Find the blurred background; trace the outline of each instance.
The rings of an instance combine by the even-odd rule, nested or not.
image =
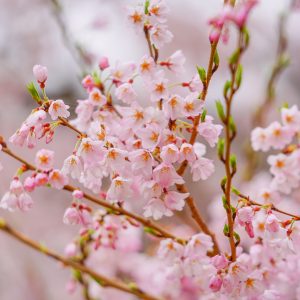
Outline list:
[[[82,71],[90,71],[96,68],[98,59],[103,55],[108,56],[112,65],[116,60],[137,61],[147,52],[147,46],[143,36],[137,35],[127,22],[125,6],[136,2],[124,0],[59,0],[0,0],[0,134],[8,139],[20,125],[33,108],[33,103],[26,90],[26,84],[33,79],[32,68],[35,63],[47,66],[49,71],[48,94],[53,99],[62,98],[74,109],[77,99],[84,99],[85,95],[80,83]],[[279,15],[287,9],[288,1],[278,0],[261,0],[250,19],[249,30],[251,34],[251,45],[244,58],[244,78],[242,86],[234,104],[234,116],[239,129],[238,138],[236,142],[241,175],[236,181],[243,181],[242,171],[245,163],[245,157],[242,145],[246,144],[249,136],[253,114],[266,97],[266,86],[276,58],[278,39]],[[64,289],[70,272],[48,259],[25,248],[0,232],[0,299],[15,300],[19,299],[30,300],[80,299],[79,293],[71,296]],[[207,24],[208,19],[218,13],[222,6],[222,0],[169,0],[170,12],[168,24],[175,37],[163,50],[161,55],[166,56],[181,48],[187,59],[186,63],[187,71],[181,79],[189,79],[195,72],[195,65],[206,66],[210,50],[208,38],[209,28]],[[18,229],[54,249],[62,253],[65,246],[73,237],[77,230],[62,224],[62,218],[65,208],[70,204],[70,196],[64,193],[46,189],[41,189],[34,193],[35,208],[25,214],[18,212],[11,214],[1,210],[0,215],[10,220]],[[275,120],[279,115],[277,109],[283,102],[299,103],[300,87],[300,40],[298,32],[300,27],[300,15],[296,12],[290,15],[286,24],[287,51],[292,62],[279,79],[276,91],[276,104],[266,118]],[[221,62],[220,68],[213,78],[207,99],[207,107],[210,114],[215,115],[214,101],[222,97],[223,86],[228,76],[226,68],[226,59],[233,49],[234,31],[227,45],[220,43],[219,50]],[[223,173],[222,165],[217,163],[217,171],[211,179],[203,184],[191,184],[191,192],[198,200],[198,204],[205,212],[212,199],[219,194],[219,181]],[[74,135],[62,129],[57,132],[56,141],[47,147],[54,150],[59,147],[60,151],[56,157],[56,166],[60,167],[64,158],[72,149]],[[0,197],[5,193],[14,174],[19,165],[0,153],[0,159],[5,169],[0,174]],[[32,161],[34,157],[34,151],[12,148]],[[85,62],[78,58],[78,49]],[[215,158],[214,150],[209,156]]]

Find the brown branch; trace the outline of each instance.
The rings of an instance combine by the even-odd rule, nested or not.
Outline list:
[[[67,119],[61,117],[57,118],[61,121],[60,124],[69,128],[78,134],[80,134],[78,135],[82,138],[87,137],[87,135],[79,130],[75,127],[69,123]]]
[[[217,55],[217,49],[218,41],[211,43],[211,48],[209,60],[207,70],[206,80],[203,85],[203,89],[200,95],[200,100],[205,102],[210,83],[213,75],[218,68],[218,64],[215,63],[215,55]],[[206,230],[213,239],[214,243],[214,252],[218,253],[219,251],[218,245],[214,234],[209,230],[201,215],[197,207],[193,198],[189,197],[187,201],[187,204],[191,212],[192,217],[196,222],[202,231]],[[200,122],[201,118],[201,113],[195,117],[193,123],[193,127],[191,135],[189,141],[189,143],[193,145],[197,138],[198,132],[197,128]],[[181,176],[183,176],[186,169],[189,163],[185,160],[181,164],[177,170],[177,173]],[[225,0],[223,4],[227,4],[227,1]],[[230,5],[234,6],[234,2]]]
[[[89,245],[93,240],[90,233],[87,233],[86,236],[79,239],[78,244],[79,242],[80,257],[78,261],[79,264],[85,265],[87,258],[88,260],[89,252],[88,247]],[[76,278],[81,285],[82,287],[82,294],[85,300],[93,300],[91,296],[90,295],[89,289],[90,285],[88,280],[89,279],[85,277],[85,275],[80,272]]]
[[[207,78],[200,96],[201,101],[205,101],[206,99],[207,94],[209,86],[213,73],[213,67],[215,66],[214,61],[214,57],[216,53],[217,47],[217,42],[211,44],[211,49],[208,66],[207,71]],[[200,122],[201,116],[202,115],[197,115],[194,120],[192,132],[189,141],[189,143],[193,145],[195,143],[198,133],[197,128]],[[186,160],[185,162],[184,160],[177,170],[177,173],[182,176],[184,173],[188,164]]]
[[[209,255],[213,256],[220,253],[220,251],[217,240],[215,235],[209,228],[206,223],[203,219],[195,204],[194,198],[190,196],[186,198],[186,202],[190,209],[192,217],[196,222],[204,233],[210,236],[213,242],[213,252]],[[177,185],[177,187],[178,191],[182,193],[186,193],[188,192],[186,187],[184,186],[186,185]]]
[[[0,219],[0,229],[19,241],[24,244],[37,251],[62,263],[66,266],[73,268],[90,276],[102,286],[114,288],[127,293],[133,294],[141,299],[150,300],[157,300],[161,299],[145,292],[136,287],[132,287],[116,279],[108,278],[79,263],[61,256],[43,246],[14,229],[9,225],[2,219]]]
[[[229,66],[231,77],[229,88],[229,96],[226,91],[224,95],[226,107],[225,118],[220,117],[225,127],[225,156],[224,161],[226,176],[226,180],[225,187],[222,187],[223,191],[224,191],[225,203],[224,207],[226,211],[228,226],[228,235],[231,251],[231,260],[234,261],[236,260],[236,246],[234,238],[234,224],[233,213],[231,207],[231,195],[232,179],[236,172],[236,167],[231,166],[231,146],[234,139],[236,135],[236,130],[232,128],[230,124],[232,116],[231,115],[232,104],[233,98],[240,86],[240,82],[237,84],[237,74],[240,63],[241,57],[243,53],[246,49],[248,45],[244,40],[244,34],[242,29],[240,29],[237,50],[234,52],[232,61],[229,62]]]
[[[147,43],[149,50],[150,55],[154,60],[155,58],[155,56],[153,48],[151,42],[150,38],[149,29],[147,25],[144,25],[144,32]]]
[[[265,205],[257,202],[251,199],[250,198],[250,197],[245,195],[241,193],[239,193],[236,195],[243,199],[247,201],[247,205],[248,204],[257,206],[271,209],[271,210],[285,215],[291,217],[296,221],[300,221],[300,216],[298,215],[293,214],[280,209],[279,209],[272,204],[267,204]]]
[[[139,215],[132,212],[128,211],[121,207],[112,205],[104,200],[98,199],[98,198],[84,192],[84,198],[96,204],[109,209],[113,213],[119,215],[124,215],[130,218],[134,219],[143,225],[147,230],[147,228],[151,229],[153,234],[161,238],[170,238],[176,241],[181,244],[186,244],[186,240],[180,238],[175,236],[164,229],[159,225],[147,219],[146,219]],[[12,157],[23,164],[29,170],[38,171],[36,167],[14,153],[10,150],[4,142],[2,142],[2,147],[3,145],[2,151],[8,155]],[[76,190],[76,188],[70,185],[66,185],[63,189],[67,191],[72,192]]]

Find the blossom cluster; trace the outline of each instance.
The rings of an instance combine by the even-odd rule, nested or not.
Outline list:
[[[230,152],[231,134],[235,125],[231,114],[225,117],[222,105],[218,101],[218,112],[225,128],[225,139],[220,140],[223,128],[207,111],[205,101],[210,78],[217,68],[219,59],[216,47],[223,30],[233,22],[243,38],[249,15],[257,0],[243,1],[235,7],[225,5],[221,13],[210,21],[211,29],[210,38],[212,54],[208,71],[198,67],[195,74],[183,82],[174,82],[170,79],[182,74],[186,58],[180,49],[161,59],[159,50],[174,37],[166,25],[169,9],[165,0],[146,0],[140,5],[128,9],[128,19],[139,34],[144,34],[150,51],[138,60],[112,63],[108,57],[101,57],[96,71],[81,79],[86,98],[77,100],[74,116],[63,99],[51,99],[47,94],[48,69],[38,64],[33,67],[33,74],[39,89],[32,82],[27,87],[37,105],[9,140],[10,144],[30,149],[37,149],[33,166],[11,152],[8,146],[0,136],[0,151],[20,161],[22,165],[13,177],[9,188],[0,201],[0,207],[9,211],[19,210],[25,212],[33,207],[32,193],[41,186],[72,192],[70,202],[61,218],[64,225],[78,226],[79,234],[65,247],[65,255],[73,261],[133,282],[128,290],[134,295],[141,294],[146,299],[148,293],[160,299],[247,299],[251,300],[298,299],[300,292],[298,285],[299,272],[300,228],[297,224],[300,217],[280,209],[276,206],[300,186],[300,152],[299,148],[300,112],[296,105],[281,108],[281,123],[276,121],[265,128],[257,127],[252,131],[251,142],[254,150],[266,152],[272,149],[281,152],[267,157],[272,178],[260,190],[254,186],[242,192],[228,183],[232,178],[225,178],[221,183],[222,188],[229,186],[227,196],[232,194],[233,203],[223,196],[223,204],[218,197],[218,208],[231,217],[226,221],[215,209],[211,224],[217,219],[223,226],[214,234],[193,205],[184,174],[186,168],[193,182],[207,179],[215,172],[215,162],[206,156],[207,150],[216,146],[228,172],[236,173],[236,159]],[[57,141],[55,134],[63,125],[78,138],[60,167],[56,166],[55,151],[38,147],[40,139],[51,145]],[[89,286],[82,275],[75,272],[66,288],[72,294],[80,282],[97,299],[137,299],[121,291],[107,291],[105,281],[101,286],[90,279]],[[179,214],[188,205],[202,232],[174,226],[168,232],[154,221]],[[226,105],[230,105],[235,92],[241,82],[241,69],[234,55],[229,63],[235,81],[229,82],[225,92]],[[226,246],[218,245],[219,236],[233,241],[237,255],[236,260]],[[225,140],[227,151],[227,158],[223,157]],[[146,240],[143,232],[150,234]]]

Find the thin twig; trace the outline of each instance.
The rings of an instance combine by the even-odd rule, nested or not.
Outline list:
[[[248,204],[257,206],[271,209],[271,210],[285,215],[291,217],[296,221],[300,221],[300,216],[298,215],[293,214],[280,209],[276,207],[272,204],[262,204],[255,201],[251,199],[250,198],[250,197],[245,195],[241,193],[238,193],[237,196],[239,196],[241,198],[246,200]]]
[[[86,74],[87,72],[86,66],[87,62],[87,57],[82,47],[70,38],[70,35],[63,19],[63,14],[62,6],[59,0],[49,0],[52,4],[53,8],[53,12],[56,20],[61,32],[64,44],[69,51],[72,56],[77,64],[82,74]]]
[[[196,222],[204,233],[210,236],[213,242],[213,251],[210,256],[213,256],[220,253],[220,251],[218,243],[215,234],[211,231],[201,215],[195,204],[195,202],[192,196],[188,196],[186,200],[186,202],[190,209],[192,217]],[[187,188],[183,185],[177,185],[178,192],[185,193],[187,192]]]
[[[153,234],[154,234],[158,237],[165,238],[170,238],[176,241],[181,244],[186,244],[186,240],[180,238],[175,236],[164,229],[159,225],[132,212],[128,211],[121,207],[115,206],[104,200],[99,199],[89,194],[84,193],[84,198],[96,204],[109,209],[113,213],[119,215],[124,215],[130,218],[134,219],[143,225],[147,229],[151,229]],[[14,153],[10,150],[4,142],[2,142],[2,147],[3,145],[2,151],[13,158],[22,163],[29,170],[38,171],[36,167]],[[76,188],[70,185],[65,185],[63,189],[67,191],[72,192],[76,190]]]
[[[108,278],[79,263],[61,256],[57,254],[53,251],[48,249],[44,246],[31,239],[14,229],[9,225],[2,219],[0,219],[0,229],[19,241],[33,249],[64,264],[66,266],[72,267],[74,269],[89,275],[103,287],[109,287],[113,288],[135,295],[141,299],[150,300],[158,300],[162,298],[153,296],[143,291],[137,287],[132,287],[116,279]]]

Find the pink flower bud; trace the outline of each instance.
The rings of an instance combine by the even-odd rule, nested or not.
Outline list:
[[[23,191],[23,186],[20,180],[17,177],[15,178],[11,181],[10,188],[10,192],[16,195],[16,196],[20,195]]]
[[[95,86],[94,80],[93,79],[91,75],[87,75],[82,81],[82,84],[85,89],[90,92]]]
[[[27,177],[24,182],[24,189],[28,192],[32,192],[35,188],[36,184],[35,179],[34,177]]]
[[[98,66],[99,66],[100,70],[102,70],[102,71],[109,67],[109,61],[107,57],[104,56],[100,58]]]
[[[219,276],[214,276],[210,279],[209,283],[209,287],[213,292],[217,292],[221,289],[222,283],[222,278]]]
[[[270,232],[278,232],[280,227],[278,218],[273,214],[269,214],[267,218],[266,219],[265,226],[267,231],[268,230]]]
[[[70,207],[66,209],[63,219],[63,222],[68,225],[75,225],[79,224],[79,213],[77,209],[73,207]]]
[[[38,173],[35,178],[35,185],[38,186],[42,186],[48,183],[48,175],[44,173]]]
[[[55,131],[52,130],[48,131],[48,132],[45,137],[46,139],[46,144],[50,144],[48,143],[52,142],[54,136],[54,132]]]
[[[40,85],[41,88],[43,88],[45,87],[45,83],[47,79],[48,75],[48,72],[47,67],[40,65],[35,65],[33,68],[33,73],[35,78]]]
[[[75,256],[77,251],[77,247],[75,243],[70,243],[65,247],[64,252],[67,257],[71,257]]]
[[[246,222],[245,225],[245,229],[250,238],[254,238],[254,233],[253,226],[252,222]]]
[[[247,222],[251,222],[253,218],[253,209],[249,206],[245,207],[243,207],[239,209],[238,208],[237,215],[238,221],[241,226],[245,226],[243,225]]]
[[[84,197],[84,193],[83,192],[79,190],[75,190],[74,192],[73,190],[72,196],[77,199],[82,199]]]
[[[220,38],[221,32],[220,30],[214,30],[210,33],[209,37],[210,43],[218,42],[219,38]]]
[[[213,265],[219,270],[224,268],[227,267],[228,263],[229,263],[227,259],[224,255],[225,254],[220,254],[222,255],[217,255],[213,257],[212,258],[211,260]]]

